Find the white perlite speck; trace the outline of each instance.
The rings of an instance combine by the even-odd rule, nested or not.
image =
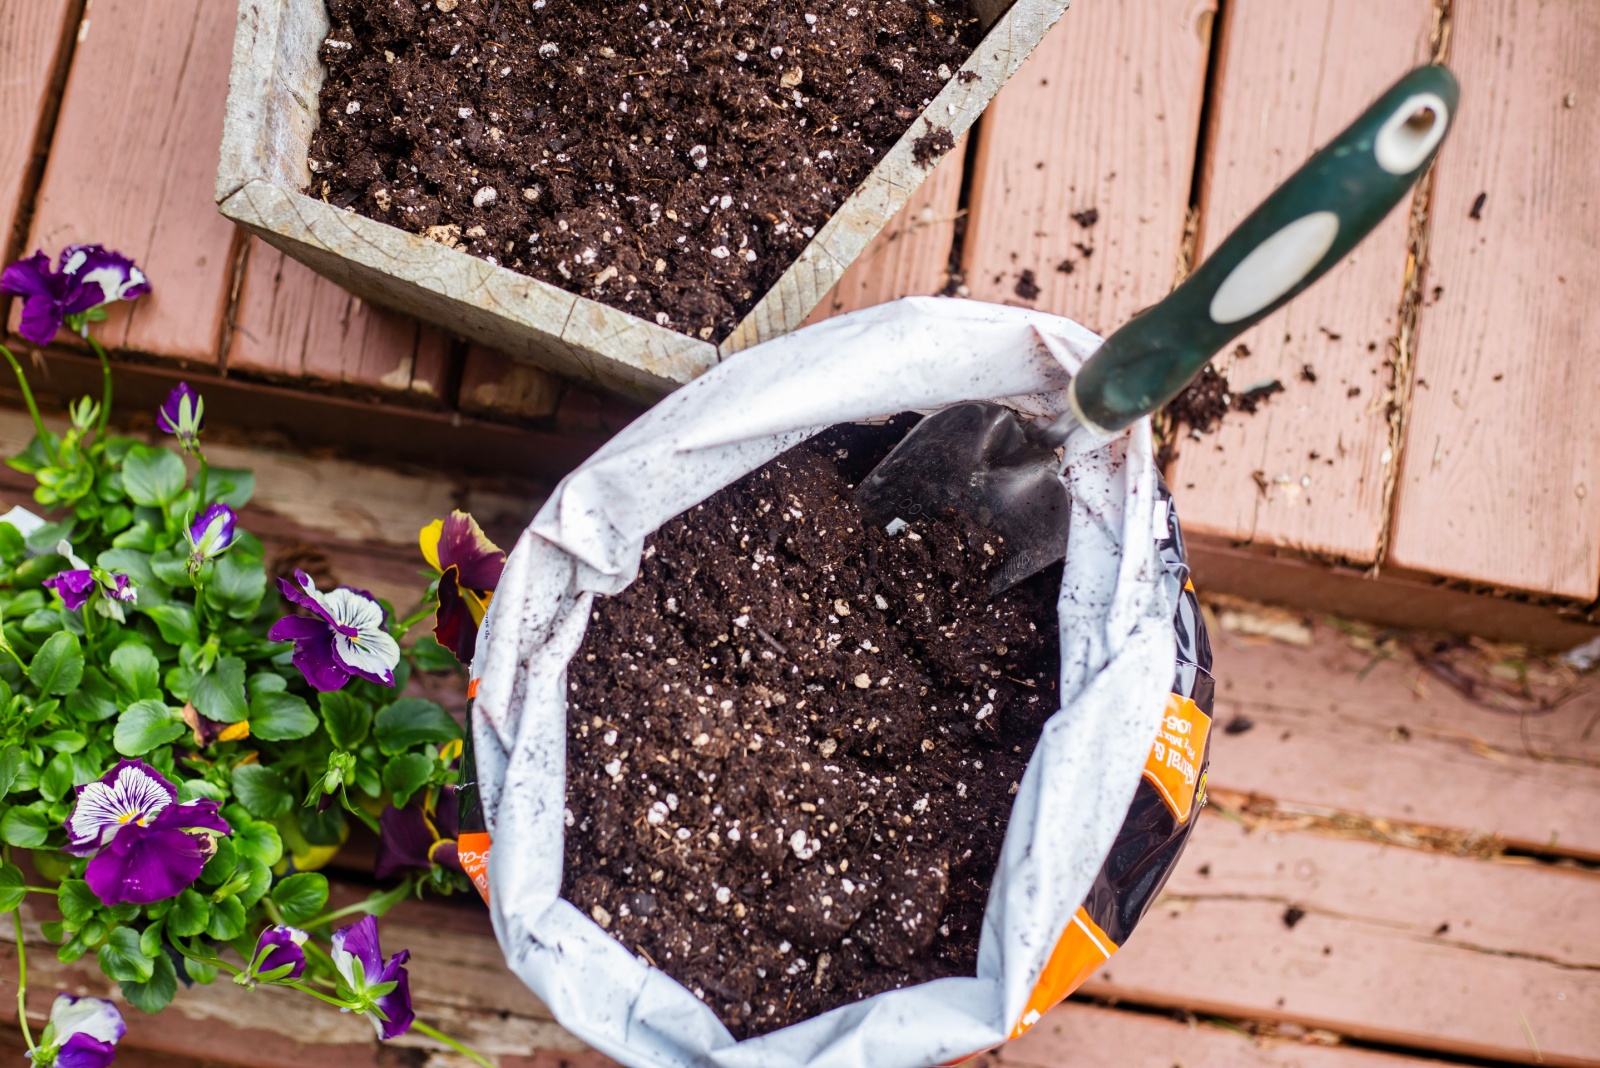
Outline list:
[[[621,776],[621,758],[616,758],[604,765],[604,769],[611,778],[620,780]]]
[[[474,207],[482,208],[489,204],[493,203],[498,197],[497,190],[492,186],[486,186],[481,188],[474,194],[473,201]]]
[[[352,115],[359,113],[361,109],[361,105],[359,101],[351,100],[347,105],[345,114]]]
[[[553,42],[546,42],[541,44],[538,50],[540,57],[550,58],[556,56],[559,51],[558,45]]]
[[[651,805],[646,814],[646,819],[649,824],[653,826],[658,826],[664,823],[668,814],[668,807],[659,800]]]
[[[688,154],[691,161],[697,170],[705,171],[708,161],[707,148],[703,145],[695,145],[689,150]]]
[[[731,891],[729,887],[725,886],[720,886],[716,888],[714,897],[718,904],[727,904],[731,898]]]

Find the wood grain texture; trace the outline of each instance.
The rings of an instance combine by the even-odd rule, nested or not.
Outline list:
[[[1232,1016],[1289,1020],[1357,1037],[1513,1062],[1592,1066],[1600,1061],[1600,880],[1593,872],[1553,869],[1534,863],[1495,863],[1305,834],[1255,834],[1208,812],[1162,895],[1122,950],[1083,987],[1084,993]]]
[[[22,210],[26,184],[35,167],[36,142],[47,106],[52,73],[56,70],[69,16],[76,10],[75,0],[0,0],[0,130],[5,132],[0,139],[0,253],[11,241]]]
[[[1067,1002],[1051,1012],[1022,1037],[971,1064],[971,1068],[1168,1068],[1175,1065],[1185,1068],[1424,1068],[1437,1062],[1326,1044],[1331,1036],[1311,1034],[1300,1040],[1291,1032],[1255,1036],[1204,1019],[1184,1024],[1165,1016],[1117,1010],[1078,1002]]]
[[[937,294],[948,279],[949,259],[957,223],[966,145],[965,136],[945,156],[899,212],[843,274],[838,283],[807,317],[806,324],[907,296]]]
[[[230,287],[235,228],[213,211],[212,179],[221,133],[234,11],[231,5],[210,0],[96,0],[82,22],[29,238],[30,245],[54,250],[71,243],[100,243],[134,257],[152,281],[152,292],[133,305],[118,305],[96,333],[107,346],[214,364]]]
[[[543,418],[554,414],[563,389],[561,381],[550,373],[479,345],[473,345],[468,350],[463,368],[457,403],[460,410],[467,413],[522,419]]]
[[[1213,634],[1218,682],[1217,721],[1225,724],[1240,716],[1254,726],[1241,733],[1218,736],[1212,746],[1211,782],[1214,786],[1366,817],[1492,834],[1531,849],[1552,848],[1600,859],[1600,833],[1593,816],[1600,811],[1600,737],[1593,726],[1600,713],[1600,680],[1593,680],[1555,711],[1525,716],[1475,705],[1406,657],[1377,662],[1331,628],[1318,626],[1313,648],[1254,643],[1223,632]]]
[[[1314,287],[1240,337],[1250,356],[1218,355],[1235,392],[1277,379],[1287,388],[1252,415],[1235,414],[1202,440],[1180,437],[1172,480],[1189,527],[1199,533],[1365,563],[1375,559],[1383,523],[1384,485],[1389,439],[1386,392],[1406,266],[1410,197],[1350,255]],[[1360,113],[1400,75],[1429,60],[1432,0],[1399,0],[1381,5],[1340,3],[1336,0],[1238,0],[1228,6],[1207,173],[1202,188],[1199,245],[1206,255],[1291,172]]]
[[[370,305],[269,245],[252,238],[225,362],[227,371],[358,388],[442,403],[449,371],[450,338],[441,331],[396,312]]]
[[[1600,433],[1593,415],[1600,406],[1600,305],[1592,298],[1600,279],[1600,205],[1593,162],[1600,157],[1600,99],[1594,76],[1600,65],[1600,5],[1488,1],[1456,5],[1450,59],[1463,87],[1458,127],[1439,160],[1431,215],[1432,237],[1426,286],[1432,298],[1420,312],[1415,391],[1396,502],[1391,561],[1446,576],[1591,600],[1600,584]],[[1481,219],[1470,217],[1481,194]]]
[[[1073,7],[990,107],[981,128],[963,256],[969,291],[977,299],[1032,306],[1071,317],[1104,334],[1169,292],[1175,275],[1189,199],[1214,0],[1096,0]],[[1031,270],[1041,291],[1035,301],[1021,298],[1015,290],[1022,270]],[[1097,210],[1098,222],[1088,228],[1073,220],[1072,213]],[[1071,274],[1056,269],[1063,261],[1073,265]]]

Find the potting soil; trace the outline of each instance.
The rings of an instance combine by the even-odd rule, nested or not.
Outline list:
[[[311,194],[696,337],[720,342],[772,285],[968,57],[982,33],[965,0],[710,0],[706,3],[602,3],[555,0],[328,0],[332,28],[319,53],[327,68],[310,155]],[[924,130],[916,162],[929,168],[954,141],[946,129]]]
[[[564,896],[636,953],[696,993],[739,1038],[761,1034],[882,991],[947,976],[974,975],[983,913],[1015,791],[1046,719],[1056,711],[1059,651],[1055,610],[1060,564],[995,598],[986,592],[986,578],[1004,558],[1004,544],[962,517],[918,524],[895,535],[862,526],[852,488],[905,431],[905,422],[882,428],[836,428],[791,450],[669,523],[648,540],[639,579],[616,597],[598,599],[582,646],[570,663]]]

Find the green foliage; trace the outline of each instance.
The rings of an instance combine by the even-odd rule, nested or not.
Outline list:
[[[398,754],[429,743],[441,744],[461,737],[461,728],[439,704],[420,698],[402,698],[382,709],[375,717],[373,731],[381,751],[386,755]]]
[[[299,873],[283,880],[272,890],[272,899],[280,911],[286,923],[294,925],[303,923],[318,914],[327,902],[329,891],[327,879],[319,873]]]

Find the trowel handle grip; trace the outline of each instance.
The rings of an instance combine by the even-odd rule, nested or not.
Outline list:
[[[1070,385],[1073,414],[1089,428],[1117,432],[1172,400],[1226,343],[1300,293],[1336,264],[1401,201],[1435,156],[1453,120],[1459,97],[1458,83],[1447,68],[1437,65],[1418,68],[1404,76],[1346,129],[1314,155],[1249,215],[1192,275],[1163,300],[1119,328],[1085,364]]]

